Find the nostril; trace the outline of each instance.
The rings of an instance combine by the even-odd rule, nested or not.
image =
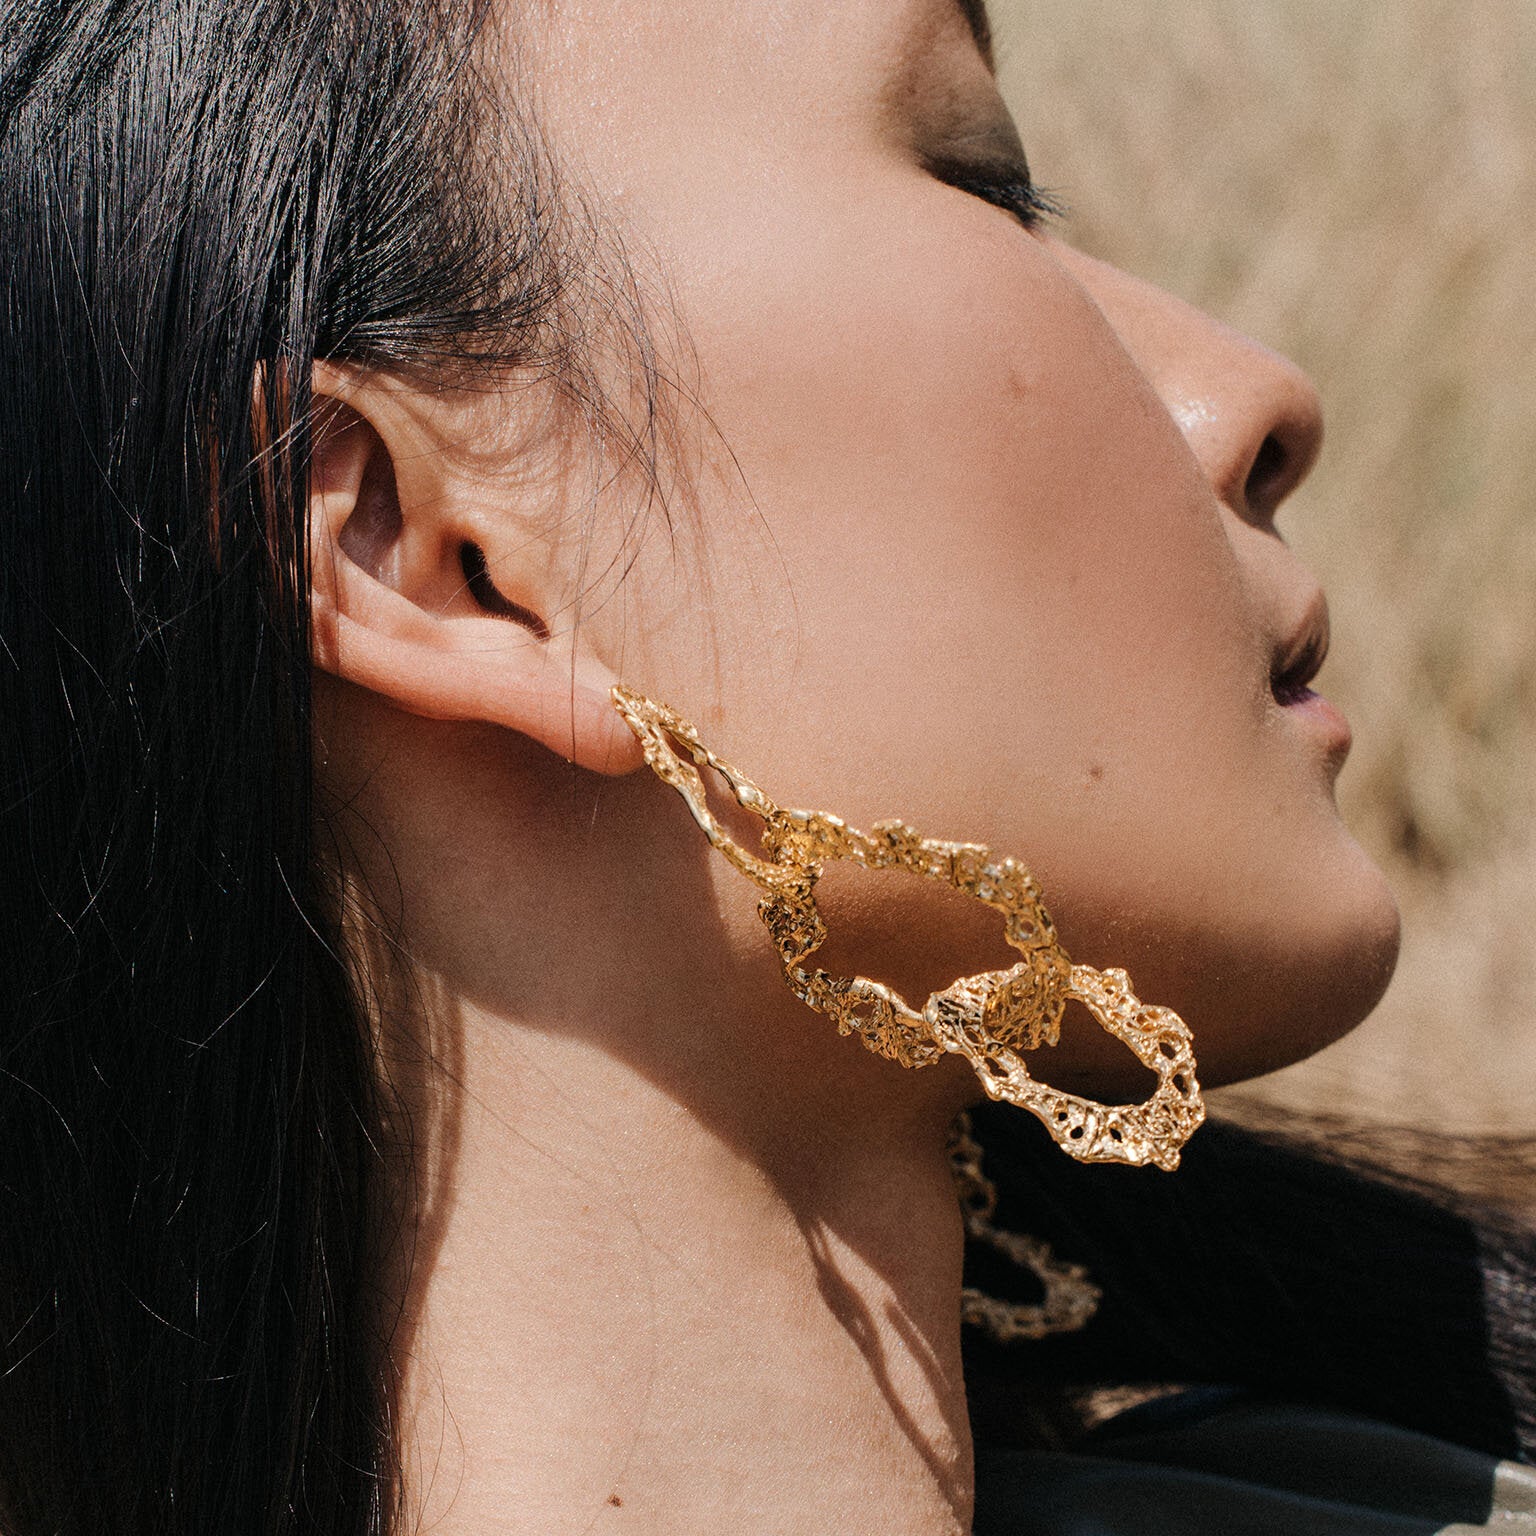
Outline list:
[[[1244,485],[1244,502],[1250,512],[1270,517],[1291,486],[1293,459],[1291,453],[1276,434],[1270,433],[1264,438],[1250,466]]]

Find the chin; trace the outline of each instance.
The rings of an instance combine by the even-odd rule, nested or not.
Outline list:
[[[1396,966],[1401,940],[1401,918],[1395,897],[1382,872],[1357,849],[1358,861],[1351,878],[1332,883],[1326,897],[1303,914],[1284,949],[1269,948],[1239,996],[1227,995],[1224,1020],[1206,1030],[1206,1050],[1199,1051],[1201,1031],[1196,1034],[1202,1084],[1212,1088],[1261,1076],[1306,1059],[1347,1034],[1370,1014],[1387,990]]]
[[[1139,998],[1174,1008],[1193,1032],[1199,1082],[1206,1089],[1259,1077],[1307,1058],[1342,1037],[1368,1016],[1384,994],[1394,971],[1400,943],[1400,916],[1395,898],[1382,873],[1350,839],[1346,858],[1331,860],[1331,879],[1308,881],[1303,900],[1268,902],[1242,924],[1209,922],[1172,935],[1152,922],[1120,924],[1118,957],[1101,963],[1126,965]],[[1062,1088],[1108,1102],[1135,1102],[1145,1097],[1152,1080],[1123,1046],[1093,1027],[1085,1015],[1074,1023],[1070,1009],[1061,1047],[1039,1057],[1039,1075]]]

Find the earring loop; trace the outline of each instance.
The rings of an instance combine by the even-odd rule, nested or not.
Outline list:
[[[1034,1236],[1012,1232],[994,1225],[998,1192],[983,1168],[984,1151],[975,1138],[969,1113],[961,1113],[952,1125],[947,1152],[959,1199],[967,1240],[985,1245],[1034,1277],[1041,1289],[1041,1300],[1036,1303],[1008,1302],[974,1287],[962,1287],[961,1316],[963,1323],[982,1329],[999,1343],[1034,1340],[1081,1330],[1096,1316],[1103,1295],[1084,1267],[1058,1259],[1048,1244]]]
[[[878,821],[867,834],[826,812],[780,808],[751,781],[704,746],[693,726],[665,706],[615,684],[612,701],[642,745],[646,763],[682,796],[711,845],[764,892],[758,906],[792,993],[832,1020],[841,1035],[855,1034],[872,1050],[910,1068],[929,1067],[949,1052],[968,1060],[987,1094],[1030,1111],[1070,1156],[1082,1161],[1177,1167],[1180,1150],[1204,1119],[1189,1029],[1174,1011],[1139,1002],[1124,971],[1073,964],[1060,943],[1034,878],[1020,862],[976,844],[928,839],[898,820]],[[806,964],[828,935],[815,898],[816,885],[828,860],[849,860],[870,869],[899,869],[946,884],[1001,913],[1005,938],[1023,957],[1014,967],[959,978],[915,1009],[892,987],[864,976],[838,977]],[[1030,1076],[1023,1053],[1058,1042],[1065,1005],[1075,1000],[1156,1075],[1158,1085],[1143,1104],[1106,1105],[1050,1086]],[[736,843],[708,807],[701,768],[718,772],[740,807],[764,821],[760,856]]]

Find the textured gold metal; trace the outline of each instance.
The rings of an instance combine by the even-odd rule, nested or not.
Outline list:
[[[1031,1236],[1011,1232],[993,1225],[997,1200],[996,1189],[983,1170],[983,1150],[973,1135],[970,1117],[962,1113],[952,1127],[948,1150],[968,1240],[985,1244],[1033,1275],[1042,1287],[1042,1300],[1037,1303],[1010,1303],[973,1287],[962,1288],[961,1321],[984,1330],[1000,1343],[1039,1339],[1082,1329],[1096,1314],[1103,1294],[1089,1279],[1085,1268],[1058,1260],[1047,1243]]]
[[[694,727],[665,706],[615,685],[612,700],[640,741],[649,767],[680,793],[711,844],[764,892],[758,906],[793,994],[876,1052],[909,1067],[928,1067],[950,1052],[967,1058],[990,1097],[1013,1103],[1036,1115],[1059,1145],[1077,1160],[1176,1168],[1180,1149],[1204,1118],[1189,1030],[1175,1012],[1139,1002],[1124,970],[1097,971],[1069,960],[1031,875],[1021,863],[979,845],[927,839],[897,820],[876,822],[868,834],[825,812],[780,808],[753,783],[703,745]],[[814,894],[827,860],[850,860],[871,869],[900,869],[950,885],[1000,912],[1006,939],[1024,958],[1010,969],[962,977],[915,1009],[895,989],[864,976],[836,977],[804,963],[828,936]],[[1021,1053],[1058,1042],[1063,1011],[1068,1001],[1080,1001],[1105,1031],[1123,1042],[1158,1079],[1152,1095],[1142,1104],[1107,1106],[1032,1079]],[[760,856],[737,844],[709,809],[700,768],[718,772],[739,805],[764,821]]]

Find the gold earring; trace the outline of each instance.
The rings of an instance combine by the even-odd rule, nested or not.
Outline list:
[[[1172,1010],[1143,1004],[1132,993],[1127,973],[1073,964],[1060,944],[1036,883],[1021,863],[979,845],[926,839],[899,821],[880,821],[866,834],[828,813],[780,808],[753,783],[702,745],[694,727],[666,707],[616,684],[610,696],[642,745],[647,765],[681,794],[710,843],[764,892],[758,906],[793,994],[833,1020],[840,1034],[857,1034],[870,1049],[907,1067],[926,1067],[952,1052],[968,1059],[988,1095],[1031,1111],[1068,1155],[1080,1160],[1176,1168],[1181,1148],[1205,1118],[1188,1027]],[[826,861],[842,859],[873,869],[903,869],[950,885],[1002,913],[1006,940],[1024,956],[1014,967],[960,978],[915,1010],[894,989],[863,976],[837,977],[802,964],[828,936],[813,893]],[[1141,1104],[1108,1106],[1032,1079],[1021,1053],[1058,1042],[1065,1004],[1079,1000],[1105,1031],[1123,1042],[1158,1079],[1152,1095]],[[734,841],[709,810],[699,768],[718,772],[741,807],[764,821],[760,857]]]
[[[961,1113],[952,1126],[947,1150],[968,1241],[985,1245],[1034,1276],[1043,1293],[1039,1303],[1010,1303],[971,1286],[961,1289],[961,1322],[981,1329],[1000,1343],[1039,1339],[1083,1329],[1098,1312],[1103,1292],[1090,1281],[1086,1268],[1059,1260],[1045,1241],[994,1226],[998,1192],[983,1170],[983,1149],[974,1136],[969,1114]]]

